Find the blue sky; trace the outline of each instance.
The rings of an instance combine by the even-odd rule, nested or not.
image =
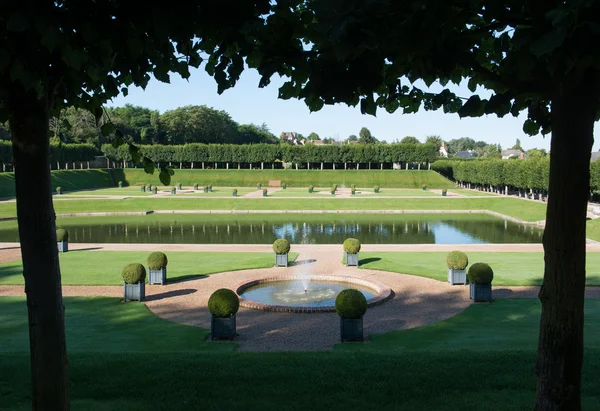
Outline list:
[[[527,116],[524,112],[517,118],[508,115],[501,119],[494,116],[460,119],[457,114],[444,114],[441,110],[429,112],[423,110],[415,114],[388,113],[383,109],[378,110],[376,117],[361,114],[359,108],[342,105],[326,106],[318,112],[311,113],[302,100],[278,100],[278,88],[284,80],[274,77],[270,85],[262,89],[258,87],[259,75],[253,70],[245,70],[235,87],[218,96],[216,82],[202,69],[194,69],[188,82],[173,74],[170,85],[152,79],[146,90],[130,87],[128,96],[115,98],[110,106],[121,106],[128,103],[164,111],[187,105],[205,105],[228,112],[235,121],[241,124],[253,123],[258,124],[266,123],[277,137],[283,131],[294,131],[307,135],[314,131],[322,137],[344,139],[353,134],[358,134],[361,127],[367,127],[376,138],[390,142],[411,134],[423,142],[428,135],[437,134],[447,141],[455,138],[468,137],[496,144],[501,144],[502,148],[510,148],[518,137],[524,149],[550,147],[550,136],[528,136],[522,132],[522,125]],[[453,89],[458,95],[467,97],[471,94],[466,87],[461,86]],[[594,151],[600,148],[600,135],[596,127]]]

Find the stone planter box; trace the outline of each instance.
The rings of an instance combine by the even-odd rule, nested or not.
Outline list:
[[[358,266],[358,253],[354,254],[346,253],[346,266]]]
[[[57,243],[59,253],[60,252],[68,252],[68,241],[59,241]]]
[[[146,188],[142,186],[141,188],[141,192],[146,192]]]
[[[203,192],[206,193],[210,192],[209,191],[208,188],[204,188]]]
[[[208,192],[213,192],[213,189],[212,188],[208,188]]]
[[[351,190],[351,195],[355,195],[355,190]]]
[[[220,340],[224,339],[233,340],[236,334],[236,315],[226,318],[218,318],[211,315],[211,340]]]
[[[466,270],[456,270],[448,268],[448,282],[452,285],[458,285],[456,284],[467,285],[468,283],[468,278],[467,280]]]
[[[442,196],[447,196],[447,192],[442,192]]]
[[[351,319],[340,317],[340,336],[342,342],[353,341],[363,341],[363,318],[355,319]]]
[[[145,282],[140,282],[136,284],[128,284],[124,282],[124,301],[143,301],[145,297]]]
[[[172,195],[176,194],[176,189],[175,188],[171,190],[171,194],[174,194]]]
[[[153,188],[152,191],[153,194],[157,194],[157,189],[155,188]]]
[[[275,254],[275,266],[278,267],[287,267],[288,265],[288,253],[284,253],[286,254]]]
[[[164,285],[166,282],[166,267],[164,267],[158,270],[156,270],[148,269],[148,283],[151,284],[157,284]]]
[[[268,193],[267,192],[263,192],[262,196],[263,194],[263,197],[267,197],[268,195]]]
[[[474,284],[470,284],[470,299],[476,302],[492,302],[492,288],[491,284],[483,285]]]

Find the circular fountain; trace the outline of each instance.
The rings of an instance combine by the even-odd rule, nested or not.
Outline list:
[[[393,294],[390,288],[378,282],[366,280],[359,278],[344,276],[322,275],[312,275],[308,277],[286,276],[265,277],[246,282],[238,286],[236,291],[240,298],[240,307],[270,311],[285,312],[330,312],[335,311],[335,300],[337,296],[343,289],[350,288],[357,289],[365,295],[369,306],[378,305],[392,298]]]

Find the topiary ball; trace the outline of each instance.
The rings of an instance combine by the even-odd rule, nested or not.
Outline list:
[[[168,263],[168,259],[166,255],[164,253],[160,252],[153,252],[147,257],[147,262],[149,269],[154,270],[159,270],[166,267]]]
[[[343,246],[345,252],[349,254],[356,254],[360,251],[361,247],[361,244],[359,240],[354,238],[349,238],[344,241]]]
[[[446,194],[447,193],[447,189],[442,189],[442,193]]]
[[[273,249],[276,254],[284,254],[288,253],[290,249],[290,245],[287,239],[277,239],[273,244]]]
[[[214,317],[221,318],[227,318],[236,314],[239,308],[239,299],[236,293],[229,289],[222,288],[216,291],[211,295],[208,301],[208,306],[209,310]]]
[[[452,251],[447,255],[446,259],[447,267],[454,270],[463,270],[467,267],[468,263],[468,258],[466,254],[460,251]]]
[[[491,284],[493,279],[494,275],[493,271],[489,265],[485,263],[475,263],[470,266],[467,275],[470,283],[480,285],[486,285]]]
[[[309,193],[312,193],[314,190],[314,186],[312,185],[311,184],[308,188]]]
[[[131,263],[126,265],[123,269],[122,274],[123,280],[128,284],[135,284],[140,282],[144,282],[146,275],[146,269],[142,264],[138,263]]]
[[[60,242],[64,241],[68,241],[69,235],[68,231],[65,229],[57,229],[56,232],[57,241]]]
[[[375,187],[374,185],[374,192],[377,193],[379,192],[380,188],[380,187],[376,185]]]
[[[365,296],[360,291],[353,289],[345,289],[338,294],[335,303],[335,307],[337,314],[341,317],[349,319],[358,319],[362,317],[367,310],[367,301]]]

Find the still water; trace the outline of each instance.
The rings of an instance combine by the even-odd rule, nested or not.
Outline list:
[[[543,230],[536,227],[518,224],[491,216],[475,214],[438,214],[434,215],[418,214],[380,215],[376,214],[312,215],[301,214],[265,215],[214,215],[164,215],[62,218],[57,221],[57,227],[68,229],[70,236],[69,241],[76,243],[145,243],[236,244],[268,244],[279,238],[285,238],[294,244],[339,244],[349,237],[356,237],[364,244],[430,244],[541,243]],[[16,222],[0,222],[0,242],[19,241]]]

